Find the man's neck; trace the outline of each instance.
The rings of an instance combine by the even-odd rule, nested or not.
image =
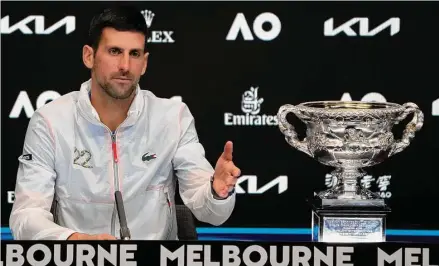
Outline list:
[[[127,99],[119,100],[111,97],[101,88],[96,85],[91,87],[91,98],[90,96],[91,103],[97,112],[102,123],[104,123],[113,133],[121,123],[126,119],[128,111],[133,100],[135,95],[135,93]]]

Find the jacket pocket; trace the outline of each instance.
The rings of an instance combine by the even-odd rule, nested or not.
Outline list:
[[[51,207],[50,212],[52,213],[53,217],[53,222],[56,224],[58,224],[58,200],[55,195],[53,198],[52,206]]]
[[[168,187],[164,187],[163,191],[166,199],[167,219],[167,223],[168,223],[166,236],[165,240],[168,240],[173,230],[173,209],[171,197],[169,192]]]
[[[76,231],[81,231],[82,233],[93,234],[99,234],[106,233],[111,234],[110,219],[114,206],[113,204],[96,202],[89,202],[64,198],[65,199],[59,198],[57,202],[58,204],[57,211],[58,225],[69,228]]]

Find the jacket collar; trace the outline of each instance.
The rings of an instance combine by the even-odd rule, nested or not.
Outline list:
[[[103,126],[104,125],[100,120],[99,116],[97,112],[91,103],[90,97],[91,85],[91,78],[89,80],[81,84],[78,100],[78,104],[80,113],[90,122],[94,124]],[[130,126],[134,124],[138,119],[143,111],[144,105],[144,100],[141,94],[140,86],[138,84],[137,86],[134,99],[128,111],[126,120],[121,125],[121,127]]]

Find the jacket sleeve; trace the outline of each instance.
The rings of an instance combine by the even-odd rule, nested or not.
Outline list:
[[[229,218],[234,208],[236,197],[235,193],[224,199],[216,199],[213,197],[210,180],[213,175],[214,170],[208,161],[205,157],[205,151],[203,147],[199,142],[198,136],[194,124],[194,119],[186,104],[183,104],[179,117],[180,137],[178,147],[173,159],[173,164],[179,183],[179,191],[183,202],[192,212],[197,219],[203,222],[215,225],[221,225]]]
[[[16,182],[15,191],[15,199],[10,217],[9,225],[14,239],[19,240],[66,240],[74,231],[60,226],[53,222],[53,216],[50,210],[54,196],[56,176],[55,168],[55,141],[53,133],[42,115],[37,110],[31,118],[26,132],[23,150],[23,154],[19,158],[19,165]]]

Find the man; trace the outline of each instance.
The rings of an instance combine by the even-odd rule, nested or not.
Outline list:
[[[20,158],[13,209],[10,218],[10,228],[15,239],[65,240],[90,240],[117,239],[119,228],[113,192],[120,190],[123,195],[128,225],[133,239],[177,239],[177,233],[174,202],[175,188],[174,172],[178,179],[181,198],[198,220],[219,226],[230,216],[235,204],[234,186],[241,171],[232,162],[232,143],[228,140],[214,170],[204,156],[204,149],[198,140],[193,117],[185,103],[159,98],[138,86],[139,78],[146,72],[148,55],[146,48],[148,33],[144,18],[139,11],[128,8],[116,8],[106,10],[92,19],[89,34],[89,44],[83,47],[83,62],[91,71],[91,79],[81,85],[80,90],[69,93],[38,109],[30,120],[25,139],[23,154]]]

